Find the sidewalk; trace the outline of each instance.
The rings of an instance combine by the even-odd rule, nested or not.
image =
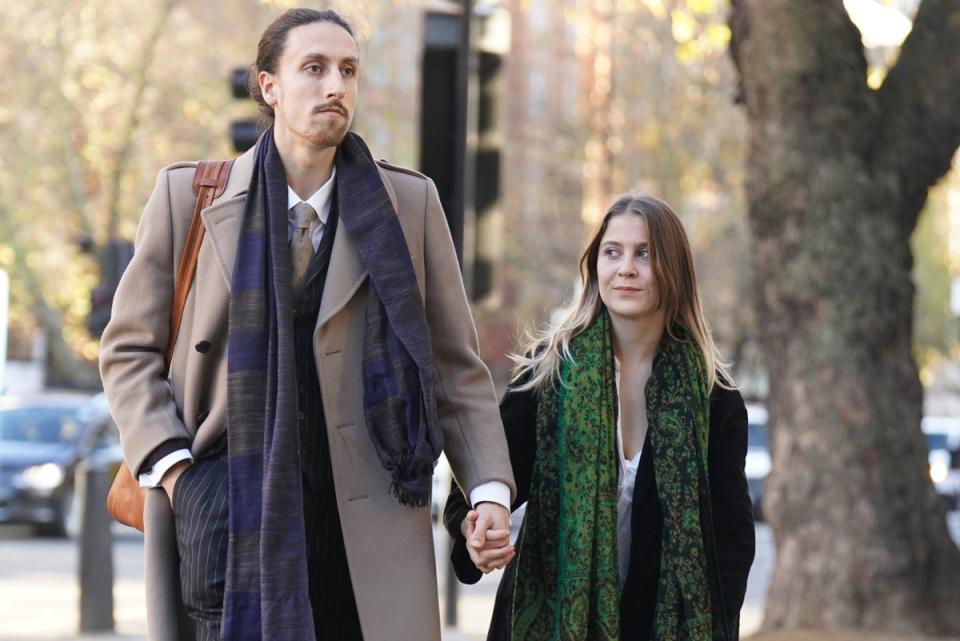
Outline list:
[[[142,537],[128,533],[116,537],[114,549],[114,614],[117,633],[81,636],[76,633],[79,592],[76,575],[76,544],[62,540],[32,538],[7,526],[0,529],[0,641],[145,641],[144,583]],[[928,641],[920,637],[879,636],[863,633],[794,631],[754,634],[760,627],[765,599],[774,560],[772,535],[768,527],[760,526],[757,531],[757,558],[751,571],[744,608],[741,613],[741,638],[753,641]],[[484,641],[500,573],[483,576],[476,585],[459,587],[459,629],[443,631],[443,641]],[[438,567],[444,568],[447,540],[440,530],[435,531]],[[951,514],[951,528],[956,539],[960,541],[960,513]],[[445,572],[441,570],[438,580],[441,602],[444,596]],[[956,638],[937,641],[960,641]]]
[[[146,636],[114,634],[103,634],[101,635],[83,635],[58,639],[57,641],[146,641]],[[442,637],[443,641],[483,641],[484,637],[477,635],[472,635],[444,629]]]
[[[0,641],[146,641],[142,535],[122,528],[115,532],[113,560],[114,570],[114,634],[77,634],[79,594],[76,543],[68,540],[30,537],[29,529],[18,526],[3,526],[0,530]],[[493,599],[499,578],[499,574],[486,576],[475,586],[461,586],[459,596],[459,630],[447,629],[443,631],[443,641],[483,641],[492,608]],[[438,529],[436,533],[438,566],[443,568],[446,538]],[[439,578],[441,600],[439,612],[443,613],[443,572]]]
[[[744,638],[744,641],[960,641],[960,638],[939,637],[935,639],[929,637],[909,636],[879,636],[870,633],[846,631],[818,631],[791,630],[760,633]],[[145,641],[145,637],[114,634],[112,635],[89,635],[65,638],[57,641]],[[443,630],[443,641],[481,641],[485,638],[481,635],[465,634],[457,631]]]
[[[83,635],[71,637],[65,637],[55,641],[146,641],[146,636],[114,634],[94,634],[92,635]],[[483,641],[484,637],[474,635],[470,635],[454,631],[444,630],[442,637],[443,641]]]
[[[960,641],[958,637],[939,637],[935,639],[929,637],[915,636],[896,636],[878,635],[874,633],[847,631],[830,631],[790,630],[784,631],[758,633],[748,637],[749,641]]]
[[[123,529],[114,535],[114,602],[115,634],[83,635],[77,634],[79,593],[76,570],[77,560],[75,542],[35,538],[6,526],[0,533],[0,641],[145,641],[144,579],[142,537]],[[459,628],[443,630],[443,641],[484,641],[500,576],[499,572],[484,576],[476,585],[459,587]],[[772,542],[768,529],[762,527],[758,532],[758,557],[748,585],[747,601],[741,616],[741,631],[745,635],[759,627],[769,573],[772,566]],[[439,529],[435,532],[438,568],[445,568],[447,539]],[[445,571],[441,570],[439,578],[440,612],[444,613]]]

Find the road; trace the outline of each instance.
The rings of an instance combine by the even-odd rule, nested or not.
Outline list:
[[[0,526],[0,641],[38,641],[75,639],[78,622],[77,608],[79,600],[76,545],[72,541],[33,538],[27,529],[14,526]],[[119,526],[114,548],[116,635],[102,637],[105,640],[144,641],[145,619],[143,599],[144,588],[142,536]],[[475,586],[460,586],[458,629],[445,629],[444,641],[482,641],[489,619],[500,572],[486,576]],[[749,578],[745,605],[741,617],[741,632],[745,637],[759,627],[766,592],[775,558],[772,537],[768,526],[758,525],[757,530],[757,555]],[[436,529],[435,538],[437,549],[441,600],[444,593],[444,574],[441,556],[447,543],[446,536]],[[956,541],[960,542],[960,513],[950,514],[951,531]],[[91,641],[100,637],[83,637]]]

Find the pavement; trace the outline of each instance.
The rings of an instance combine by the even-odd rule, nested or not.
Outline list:
[[[939,637],[935,639],[929,637],[915,636],[892,636],[860,631],[834,631],[786,630],[782,631],[758,633],[749,637],[749,641],[960,641],[958,637]]]
[[[77,577],[77,545],[71,540],[34,538],[26,527],[0,526],[0,641],[146,641],[142,535],[127,528],[115,526],[113,548],[115,633],[78,635],[79,587]],[[774,561],[774,549],[772,535],[768,527],[762,524],[757,527],[757,556],[750,574],[744,608],[741,613],[741,638],[749,638],[753,641],[926,641],[919,637],[887,637],[861,633],[796,631],[760,632],[764,604]],[[474,586],[458,585],[458,627],[444,627],[443,641],[484,641],[501,572],[486,575]],[[447,536],[437,528],[434,533],[439,573],[440,613],[444,612]],[[949,516],[954,539],[960,541],[960,513],[955,512]],[[937,641],[960,641],[959,637]]]
[[[36,538],[26,526],[0,526],[0,641],[146,641],[146,624],[144,602],[143,540],[139,533],[119,525],[114,528],[113,562],[114,570],[114,633],[78,635],[80,590],[77,577],[77,544],[69,539]],[[484,576],[473,586],[458,585],[458,628],[444,628],[442,641],[484,641],[500,573]],[[445,577],[446,535],[437,528],[435,532],[441,601],[439,610],[444,613]]]

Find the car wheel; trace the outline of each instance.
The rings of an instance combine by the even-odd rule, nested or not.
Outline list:
[[[76,538],[79,533],[79,512],[77,508],[77,497],[72,487],[68,487],[61,493],[54,522],[47,524],[43,524],[37,527],[37,533],[43,536],[67,538]]]

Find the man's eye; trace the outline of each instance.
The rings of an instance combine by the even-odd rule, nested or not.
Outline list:
[[[352,67],[348,67],[343,70],[343,75],[346,76],[351,77],[355,75],[356,74],[356,70]]]
[[[321,71],[321,66],[317,64],[312,64],[305,67],[306,70],[312,73],[317,73]]]

